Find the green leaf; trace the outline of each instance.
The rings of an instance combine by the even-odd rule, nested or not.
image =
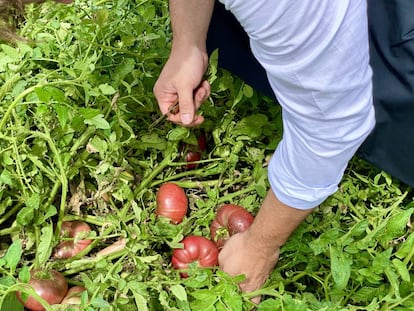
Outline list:
[[[8,170],[4,169],[1,174],[0,177],[0,185],[3,184],[5,184],[9,186],[13,186],[13,177],[11,173]]]
[[[145,134],[140,137],[140,141],[137,142],[137,148],[144,149],[148,149],[150,148],[160,150],[165,150],[167,146],[167,143],[165,139],[160,137],[158,134],[152,133],[154,134]]]
[[[16,220],[18,224],[25,226],[31,223],[34,217],[34,209],[27,207],[23,207],[18,213],[16,217]]]
[[[397,252],[395,254],[398,258],[403,259],[410,254],[414,247],[414,233],[413,231],[401,245]]]
[[[247,98],[251,98],[254,94],[254,91],[252,87],[246,84],[243,87],[243,93]]]
[[[96,297],[92,299],[91,302],[92,305],[97,308],[109,308],[110,306],[110,304],[102,298],[100,297]]]
[[[35,88],[35,93],[41,102],[46,103],[48,103],[51,99],[51,95],[44,86],[40,86]]]
[[[69,111],[70,111],[69,107],[67,105],[59,104],[55,104],[54,106],[60,126],[63,128],[65,127],[69,119],[70,115]]]
[[[98,129],[110,129],[110,124],[104,119],[104,115],[103,114],[99,114],[94,117],[89,119],[85,119],[84,122],[86,124],[94,126]]]
[[[138,311],[139,310],[145,311],[149,310],[148,307],[147,303],[147,299],[145,299],[145,297],[133,290],[132,290],[135,302]]]
[[[100,114],[101,114],[101,111],[99,109],[87,108],[79,108],[79,112],[81,116],[85,119],[91,119]]]
[[[400,286],[400,282],[399,282],[397,274],[393,270],[391,265],[386,265],[388,266],[385,266],[384,272],[391,286],[394,291],[394,293],[398,300],[399,297],[400,298],[399,288]]]
[[[210,290],[205,289],[207,290],[202,289],[204,290],[199,290],[191,293],[191,297],[192,295],[195,299],[203,301],[215,301],[217,298],[217,294],[214,292]]]
[[[108,84],[102,84],[100,85],[99,86],[99,90],[105,95],[111,95],[116,93],[116,91],[113,87]]]
[[[15,60],[20,59],[20,54],[18,50],[14,48],[9,45],[3,44],[0,45],[0,46],[2,49],[6,54],[6,55]]]
[[[9,293],[7,295],[0,306],[0,311],[12,311],[10,310],[17,311],[23,311],[24,309],[23,305],[17,298],[16,294],[13,292]]]
[[[3,259],[4,259],[6,263],[6,267],[10,268],[12,274],[13,273],[14,273],[18,264],[19,264],[23,252],[22,248],[22,244],[20,240],[15,240],[9,247]]]
[[[263,301],[258,305],[257,310],[258,311],[273,311],[277,310],[281,307],[280,300],[278,300],[271,298],[272,299],[267,299]]]
[[[168,140],[171,141],[179,141],[184,139],[189,136],[190,133],[188,128],[182,127],[176,127],[168,132],[167,137]]]
[[[347,285],[350,277],[352,260],[348,254],[344,253],[342,249],[339,249],[339,247],[331,246],[330,248],[331,268],[332,276],[335,283],[335,288],[340,289],[344,289]]]
[[[39,265],[43,267],[43,264],[47,262],[50,257],[52,252],[53,230],[53,225],[51,224],[47,224],[49,225],[44,226],[41,231],[40,242],[36,251],[36,257]]]
[[[401,261],[395,258],[392,261],[392,263],[403,281],[410,282],[410,274],[408,269],[406,265]]]
[[[40,205],[40,200],[41,202],[40,196],[41,195],[37,193],[33,193],[26,201],[26,205],[27,207],[35,210],[39,209]]]
[[[183,286],[178,284],[174,284],[176,285],[172,285],[170,288],[171,291],[176,298],[182,301],[187,301],[187,294]]]
[[[19,272],[18,276],[20,281],[25,283],[29,282],[30,278],[30,271],[28,266],[23,266],[21,270]]]
[[[268,119],[266,115],[262,114],[256,114],[245,117],[241,120],[236,125],[233,131],[233,136],[237,136],[246,135],[252,138],[256,138],[260,136],[262,133],[262,128],[268,123]]]
[[[89,142],[87,146],[87,149],[89,153],[94,153],[98,152],[103,155],[108,149],[108,145],[106,141],[97,136],[94,136]]]
[[[403,211],[397,213],[391,216],[387,221],[385,227],[381,232],[381,234],[378,238],[383,245],[385,246],[392,240],[400,237],[404,234],[407,227],[408,222],[414,210],[414,208],[410,208],[410,209]]]

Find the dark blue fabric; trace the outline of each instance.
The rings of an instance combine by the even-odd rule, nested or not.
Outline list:
[[[373,92],[377,123],[375,129],[360,149],[360,156],[408,184],[414,186],[414,93],[414,1],[401,0],[368,0],[368,13],[369,19],[371,63],[373,70]]]
[[[359,150],[358,155],[405,183],[414,187],[414,57],[414,1],[402,0],[368,0],[371,63],[373,70],[373,93],[376,112],[377,124],[374,130]],[[276,100],[267,80],[264,70],[251,53],[247,36],[233,15],[226,10],[223,5],[217,2],[214,11],[208,35],[207,44],[210,53],[217,48],[219,49],[219,66],[232,72],[258,91]]]

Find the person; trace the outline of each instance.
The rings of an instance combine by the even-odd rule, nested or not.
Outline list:
[[[372,72],[369,62],[367,7],[365,0],[345,0],[341,1],[321,0],[314,1],[268,0],[247,1],[237,0],[220,0],[226,9],[231,12],[248,36],[251,51],[264,70],[270,86],[282,108],[283,136],[269,164],[268,177],[271,186],[250,228],[231,237],[220,252],[219,259],[220,267],[231,275],[245,274],[246,278],[239,284],[242,290],[248,292],[260,289],[277,263],[281,248],[296,228],[319,204],[336,191],[348,162],[375,126],[375,115],[372,97]],[[196,112],[210,94],[210,85],[202,79],[208,65],[207,36],[214,7],[215,0],[170,0],[169,4],[172,32],[171,52],[154,86],[154,93],[161,111],[170,121],[183,126],[197,126],[203,122],[203,117]],[[179,102],[179,114],[169,113],[169,106]]]
[[[252,291],[262,286],[278,260],[280,249],[300,223],[322,202],[335,191],[350,158],[358,152],[380,167],[385,168],[402,180],[414,186],[414,165],[409,156],[414,146],[409,135],[403,135],[412,129],[411,117],[414,113],[413,96],[414,44],[412,14],[414,5],[398,0],[368,0],[368,4],[363,0],[332,1],[328,0],[304,1],[282,1],[259,0],[252,2],[237,0],[169,0],[173,36],[171,53],[154,87],[154,93],[162,113],[167,114],[170,121],[185,126],[197,126],[204,121],[197,111],[210,94],[210,85],[202,78],[207,68],[209,52],[219,46],[219,63],[241,77],[260,91],[278,101],[282,107],[284,131],[282,140],[276,150],[269,166],[269,179],[271,187],[249,231],[234,235],[221,251],[219,261],[222,269],[232,275],[245,274],[247,278],[239,285],[243,291]],[[0,2],[0,19],[8,21],[9,13],[20,12],[23,4],[31,1],[9,0]],[[178,101],[181,113],[175,115],[168,113],[169,107]],[[61,0],[57,2],[71,3],[71,0]]]
[[[376,116],[376,124],[374,129],[358,150],[357,155],[389,174],[397,181],[414,188],[414,163],[411,156],[414,152],[414,144],[410,134],[414,129],[412,120],[414,115],[414,67],[414,21],[412,17],[414,13],[414,2],[410,2],[398,0],[368,0],[368,23],[370,58],[370,62],[373,73],[373,99]],[[225,9],[224,5],[216,1],[207,39],[207,47],[209,55],[215,48],[220,50],[219,66],[228,70],[243,80],[261,93],[277,100],[273,91],[267,79],[265,71],[251,53],[247,35],[234,16]],[[238,65],[243,62],[243,66]]]

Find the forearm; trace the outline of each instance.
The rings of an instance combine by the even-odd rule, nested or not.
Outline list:
[[[177,45],[182,46],[197,46],[198,48],[205,49],[205,44],[209,25],[214,5],[214,0],[170,0],[169,3],[170,16],[173,36],[173,47]]]
[[[282,246],[288,239],[293,232],[306,217],[311,213],[313,209],[305,210],[301,210],[290,207],[284,204],[277,199],[272,190],[269,191],[254,221],[249,230],[249,237],[264,250],[266,249],[270,252]]]

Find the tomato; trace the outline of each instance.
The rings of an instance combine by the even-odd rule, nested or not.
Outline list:
[[[181,249],[174,249],[171,262],[174,268],[179,270],[183,269],[187,269],[190,263],[197,262],[200,267],[213,267],[218,265],[218,249],[214,242],[204,237],[200,236],[186,236],[182,241],[184,247]],[[187,277],[188,273],[183,272],[179,274],[183,277]]]
[[[218,211],[215,218],[211,224],[210,231],[211,239],[216,242],[217,247],[220,249],[223,247],[227,239],[231,236],[237,233],[247,230],[253,221],[254,220],[254,216],[242,207],[237,205],[231,204],[224,204]]]
[[[197,137],[198,147],[200,151],[206,151],[207,144],[206,140],[206,136],[204,132],[201,132],[198,137],[198,139]]]
[[[30,271],[30,277],[29,283],[33,288],[37,294],[50,304],[58,304],[62,301],[66,294],[68,290],[68,285],[63,275],[55,270],[49,270],[35,269]],[[33,297],[29,296],[24,302],[21,296],[21,292],[17,292],[17,297],[23,304],[26,309],[33,311],[42,311],[46,309]]]
[[[186,195],[183,189],[179,186],[173,183],[165,183],[158,189],[156,201],[157,202],[156,211],[156,215],[166,217],[170,219],[172,223],[178,224],[182,221],[187,212],[188,206],[188,200]]]
[[[206,137],[204,133],[205,132],[200,132],[198,136],[197,137],[197,145],[187,144],[184,145],[183,150],[185,151],[185,155],[184,160],[187,162],[193,162],[201,160],[202,156],[202,151],[203,153],[206,149]],[[192,169],[196,168],[198,164],[194,163],[190,163],[186,165],[187,170],[188,169]]]
[[[78,285],[79,286],[74,286],[70,288],[69,289],[61,302],[61,304],[65,304],[78,305],[81,303],[81,296],[84,291],[86,291],[86,288],[82,286]]]
[[[187,162],[193,162],[201,160],[201,153],[192,151],[188,151],[186,155],[185,160]],[[197,167],[197,163],[188,163],[186,166],[187,169],[193,169]]]
[[[92,241],[91,239],[82,239],[87,236],[91,230],[90,226],[86,223],[81,221],[68,221],[62,223],[61,232],[61,237],[68,238],[72,238],[69,240],[65,240],[58,244],[54,251],[54,257],[61,259],[70,258],[76,255],[87,247]]]

